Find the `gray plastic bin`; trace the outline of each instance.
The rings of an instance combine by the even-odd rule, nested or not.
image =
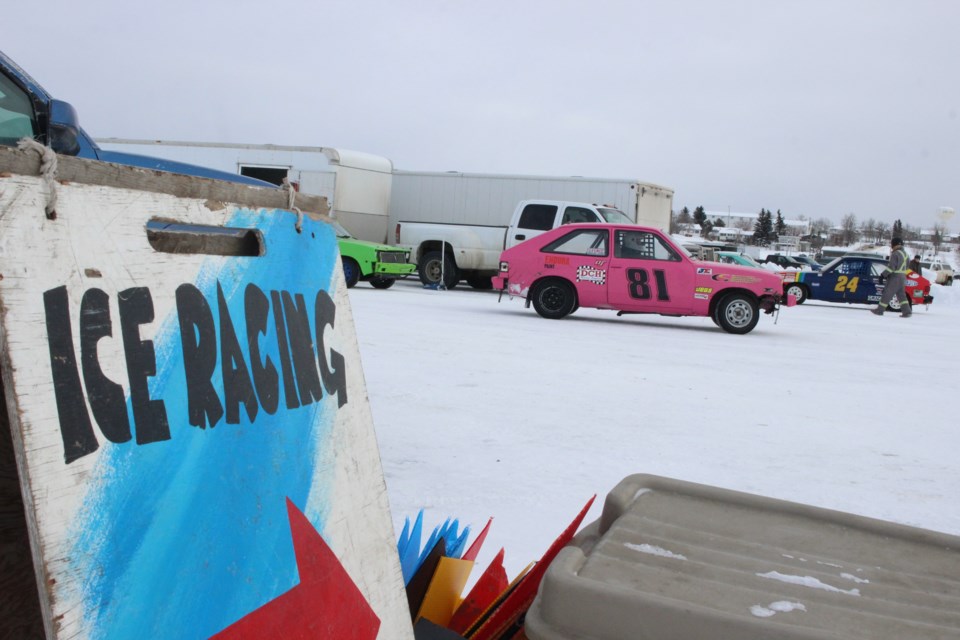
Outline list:
[[[878,640],[960,639],[960,537],[799,504],[649,475],[634,475],[623,480],[608,496],[600,520],[583,529],[551,564],[525,622],[525,633],[530,640],[730,640],[851,639]]]

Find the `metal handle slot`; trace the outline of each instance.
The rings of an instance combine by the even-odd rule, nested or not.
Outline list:
[[[149,220],[146,226],[147,239],[153,249],[159,252],[177,254],[198,254],[228,256],[258,257],[265,254],[265,245],[262,234],[258,229],[252,229],[193,224],[161,219]]]

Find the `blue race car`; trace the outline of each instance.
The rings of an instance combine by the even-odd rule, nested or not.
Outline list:
[[[837,258],[818,271],[802,271],[780,272],[783,278],[785,294],[794,295],[799,305],[808,299],[842,303],[873,304],[879,302],[884,285],[880,283],[880,277],[888,261],[880,256],[859,256],[844,256]],[[929,280],[911,271],[907,275],[906,292],[908,297],[913,305],[932,303]],[[890,302],[890,309],[899,310],[899,302],[895,299]]]

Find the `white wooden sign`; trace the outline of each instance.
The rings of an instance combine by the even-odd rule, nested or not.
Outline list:
[[[44,215],[49,190],[38,177],[0,172],[0,343],[5,394],[46,631],[50,638],[412,638],[384,483],[335,236],[330,225],[306,215],[298,232],[296,213],[100,185],[57,183],[56,219]],[[249,255],[208,255],[224,249]]]

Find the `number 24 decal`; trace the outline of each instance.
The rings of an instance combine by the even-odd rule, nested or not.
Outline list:
[[[632,298],[644,300],[650,299],[652,295],[649,279],[649,275],[647,269],[628,269],[626,273],[629,285],[629,293]],[[663,270],[653,270],[654,278],[656,282],[657,294],[657,300],[666,301],[670,300],[667,288],[665,274]]]
[[[846,290],[852,293],[856,291],[859,283],[859,277],[848,278],[848,276],[842,275],[838,277],[837,283],[833,291],[842,293]]]

